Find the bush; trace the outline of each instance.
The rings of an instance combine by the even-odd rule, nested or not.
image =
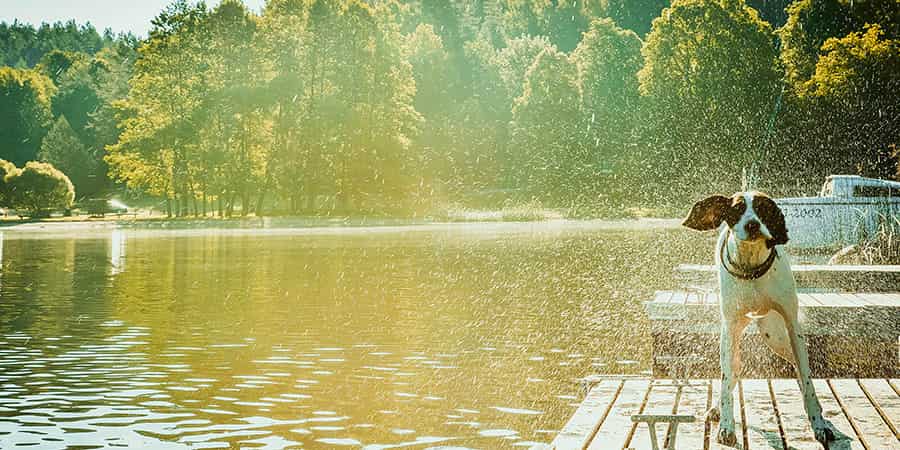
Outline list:
[[[14,176],[19,170],[14,164],[6,160],[0,159],[0,207],[5,207],[9,206],[11,201],[10,190],[6,181],[7,177]]]
[[[32,217],[46,217],[52,209],[68,210],[72,207],[75,194],[73,185],[67,176],[49,163],[30,162],[22,169],[5,176],[6,187],[9,191],[8,203],[15,209],[25,211]]]

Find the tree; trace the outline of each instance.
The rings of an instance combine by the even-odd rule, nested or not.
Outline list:
[[[551,1],[547,0],[509,0],[505,1],[504,29],[509,39],[524,36],[545,36],[556,46],[563,51],[568,52],[576,47],[581,38],[581,34],[586,30],[593,19],[599,17],[601,10],[598,3],[576,0]]]
[[[171,5],[154,20],[149,39],[138,50],[140,56],[136,62],[128,96],[120,105],[120,109],[127,117],[122,123],[122,131],[117,143],[107,148],[109,153],[106,158],[112,177],[130,186],[166,198],[168,214],[186,215],[197,188],[192,165],[197,153],[197,130],[203,111],[199,109],[207,92],[205,51],[200,25],[209,12],[203,4],[192,5],[180,0]]]
[[[46,77],[34,71],[0,67],[0,125],[0,157],[20,165],[35,158],[41,141],[52,118],[50,104],[54,89],[52,82]]]
[[[772,28],[741,0],[676,0],[654,23],[642,50],[645,64],[638,74],[641,94],[645,96],[655,131],[646,134],[647,161],[654,165],[655,177],[669,180],[669,187],[680,188],[687,195],[698,190],[723,190],[739,186],[740,170],[754,162],[764,141],[766,127],[781,86]]]
[[[0,159],[0,206],[5,207],[10,207],[12,200],[12,192],[7,182],[7,178],[17,176],[19,170],[13,163]]]
[[[544,200],[567,201],[584,200],[580,196],[589,194],[585,189],[596,169],[596,161],[584,145],[581,111],[582,95],[578,82],[577,68],[564,54],[550,47],[540,53],[526,73],[523,93],[515,102],[511,127],[511,147],[508,153],[512,168],[507,178],[521,191]]]
[[[75,193],[73,185],[67,176],[48,163],[34,162],[29,162],[22,169],[6,176],[6,181],[11,192],[11,206],[15,209],[25,211],[32,217],[44,217],[53,209],[70,209],[73,205]]]
[[[633,146],[636,123],[641,105],[638,89],[637,73],[642,66],[641,41],[634,32],[620,28],[610,19],[598,19],[593,21],[581,42],[571,56],[578,69],[578,83],[583,93],[584,113],[587,144],[596,158],[596,184],[604,193],[620,202],[631,189],[631,184],[624,182],[629,170],[634,170]]]
[[[44,139],[39,154],[39,159],[52,165],[65,173],[72,174],[71,180],[81,195],[93,194],[102,183],[98,169],[98,161],[96,157],[81,141],[70,125],[65,116],[60,116]]]
[[[89,56],[83,53],[66,51],[55,49],[43,56],[38,64],[35,68],[40,72],[49,78],[58,86],[60,78],[75,64],[79,62],[85,62]]]
[[[900,4],[895,0],[799,0],[790,4],[787,8],[788,17],[785,25],[779,32],[782,44],[781,58],[789,81],[796,86],[806,82],[814,73],[822,45],[830,38],[840,38],[854,31],[862,31],[865,24],[879,24],[888,39],[900,39]]]
[[[885,39],[883,31],[879,25],[870,25],[862,32],[853,32],[842,38],[831,38],[824,43],[814,74],[799,94],[813,103],[813,108],[828,119],[832,150],[827,158],[840,165],[843,170],[853,169],[864,175],[887,178],[895,174],[897,162],[893,154],[899,142],[900,102],[896,94],[900,91],[900,40]]]
[[[650,31],[653,20],[660,15],[664,8],[670,5],[670,0],[647,0],[643,1],[625,0],[605,0],[604,15],[613,19],[616,24],[622,28],[631,30],[641,36],[645,36]]]

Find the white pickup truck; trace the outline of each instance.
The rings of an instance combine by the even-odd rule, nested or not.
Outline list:
[[[831,248],[858,243],[862,238],[875,232],[883,221],[893,221],[896,225],[900,225],[900,198],[900,182],[869,178],[851,175],[832,175],[827,178],[818,197],[801,197],[776,199],[785,216],[790,239],[789,245],[798,248]]]

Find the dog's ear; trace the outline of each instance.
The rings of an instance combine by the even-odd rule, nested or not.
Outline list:
[[[720,195],[714,195],[699,201],[694,204],[688,216],[682,223],[683,226],[701,231],[714,230],[724,221],[733,201],[727,197]]]
[[[772,248],[777,245],[782,245],[787,243],[789,239],[784,216],[783,213],[774,200],[767,196],[763,195],[757,195],[753,201],[753,208],[757,215],[769,231],[773,238],[767,240],[767,247]]]

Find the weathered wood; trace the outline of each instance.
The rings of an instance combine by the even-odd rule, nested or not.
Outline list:
[[[892,389],[887,380],[879,379],[862,379],[858,381],[864,393],[882,417],[888,427],[894,434],[896,438],[900,441],[900,396]]]
[[[742,380],[739,387],[742,391],[743,395],[744,408],[746,415],[747,444],[749,449],[767,449],[775,446],[784,448],[781,444],[782,437],[768,385],[766,380]]]
[[[790,266],[793,273],[830,273],[839,274],[862,273],[879,273],[890,274],[895,273],[900,274],[900,265],[817,265],[802,264]],[[718,273],[718,268],[713,265],[681,264],[674,269],[678,272]]]
[[[789,448],[794,448],[800,450],[820,450],[821,446],[816,439],[807,417],[804,407],[803,397],[797,380],[789,379],[774,379],[770,381],[775,401],[780,417],[785,439]]]
[[[570,420],[552,443],[550,448],[561,449],[582,449],[588,444],[605,418],[619,394],[624,384],[623,380],[615,380],[609,379],[601,381],[591,389]]]
[[[657,415],[674,414],[676,403],[676,397],[678,388],[670,382],[661,381],[654,381],[653,386],[641,415]],[[651,440],[649,426],[645,424],[638,424],[633,425],[635,430],[631,439],[626,445],[636,448],[649,448]],[[660,443],[664,443],[668,427],[664,424],[659,424],[656,428],[656,440]]]
[[[734,449],[716,443],[718,423],[704,423],[707,407],[718,404],[720,384],[717,380],[690,380],[686,383],[659,379],[655,380],[624,378],[601,381],[591,389],[584,402],[551,446],[538,448],[573,449],[595,449],[650,448],[650,435],[646,424],[634,422],[659,419],[653,414],[685,416],[677,420],[695,418],[696,422],[680,424],[675,449],[706,450]],[[832,380],[814,379],[814,383],[823,411],[823,416],[833,424],[837,439],[830,449],[861,450],[900,449],[900,437],[896,432],[896,421],[900,413],[900,386],[896,386],[897,380],[873,379],[846,379]],[[795,379],[752,379],[741,381],[734,394],[736,429],[740,449],[758,449],[786,448],[799,450],[820,448],[809,425],[803,405],[801,392]],[[656,422],[659,448],[664,448],[666,429],[665,424]]]
[[[851,450],[865,450],[865,448],[860,440],[854,428],[855,424],[851,424],[851,419],[845,414],[826,380],[816,379],[813,384],[823,410],[823,417],[831,423],[838,433],[835,448]]]
[[[900,372],[900,365],[896,364],[896,356],[900,346],[900,293],[802,293],[797,295],[801,306],[801,325],[808,342],[812,375],[816,377],[850,376],[855,377],[896,377]],[[653,374],[659,377],[714,377],[718,375],[718,336],[720,332],[720,319],[717,294],[709,293],[695,296],[691,292],[684,304],[648,302],[645,307],[650,319],[653,342]],[[790,377],[793,369],[768,351],[755,326],[749,326],[746,331],[741,346],[743,351],[751,354],[747,359],[748,377]],[[683,371],[676,361],[688,356],[694,359],[690,371]],[[665,292],[659,292],[657,298],[665,297]]]
[[[632,414],[640,414],[651,388],[650,380],[625,380],[622,390],[609,414],[597,431],[588,448],[592,450],[611,449],[622,449],[630,437],[633,424],[630,418]]]
[[[851,289],[857,291],[876,291],[888,289],[900,283],[900,265],[793,265],[791,269],[798,286],[802,289],[806,288]],[[683,264],[675,267],[675,273],[685,284],[708,287],[714,287],[719,269],[711,265],[701,265]]]
[[[705,416],[708,409],[711,396],[711,384],[705,380],[698,383],[692,382],[681,387],[681,391],[675,413],[695,416],[697,421],[679,426],[678,435],[675,446],[676,450],[694,450],[703,449],[705,444]]]
[[[860,438],[868,449],[900,449],[900,444],[881,416],[863,392],[856,380],[846,379],[829,380],[830,385],[845,413],[852,418],[858,430]]]

